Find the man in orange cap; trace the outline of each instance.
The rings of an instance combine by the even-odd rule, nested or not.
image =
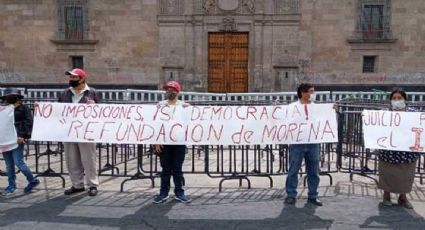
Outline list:
[[[72,183],[72,187],[64,191],[65,196],[85,191],[84,184],[84,177],[85,175],[86,182],[89,187],[88,194],[91,196],[96,196],[98,191],[97,188],[99,184],[98,179],[96,166],[97,158],[96,147],[95,143],[64,143],[64,148],[66,156],[66,160],[70,178]],[[69,78],[69,87],[63,91],[59,98],[59,102],[66,103],[86,103],[91,104],[100,102],[98,96],[95,90],[87,85],[86,80],[86,72],[82,69],[77,68],[70,71],[66,71],[65,73]]]

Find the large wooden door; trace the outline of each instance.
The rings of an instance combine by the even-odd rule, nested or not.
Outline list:
[[[222,93],[231,92],[229,93],[244,92],[248,92],[248,33],[225,33],[210,33],[208,37],[208,88],[209,92]]]

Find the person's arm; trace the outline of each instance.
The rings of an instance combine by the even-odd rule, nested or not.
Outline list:
[[[25,112],[24,126],[25,128],[25,137],[26,139],[30,139],[31,138],[32,128],[34,122],[34,118],[31,112],[31,110],[28,106],[24,105],[23,105],[25,109],[24,108]]]
[[[191,106],[191,104],[183,101],[182,103],[182,107],[185,108]]]
[[[26,139],[30,139],[31,137],[32,128],[33,124],[33,116],[29,107],[25,105],[21,105],[22,107],[21,109],[23,121],[22,119],[20,126],[18,130],[18,143],[24,143],[25,138]]]
[[[87,96],[86,100],[85,100],[87,104],[93,104],[100,103],[100,99],[98,95],[98,94],[94,88],[91,88],[87,91],[89,92],[85,92]]]
[[[62,103],[63,101],[63,96],[64,98],[65,91],[64,91],[60,93],[59,92],[59,97],[57,98],[57,102],[58,102]]]
[[[101,103],[100,96],[99,98],[99,94],[95,89],[91,89],[93,90],[93,99],[95,103]]]

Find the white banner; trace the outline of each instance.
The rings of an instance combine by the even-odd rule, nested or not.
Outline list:
[[[363,127],[365,147],[373,149],[381,149],[405,151],[418,152],[424,152],[425,138],[424,128],[425,128],[425,112],[401,112],[391,111],[369,110],[363,110],[362,117]]]
[[[32,136],[33,140],[72,142],[91,142],[114,143],[143,144],[172,144],[205,145],[239,145],[272,144],[319,143],[338,142],[336,115],[332,104],[314,104],[308,105],[294,104],[283,106],[176,106],[105,104],[93,104],[40,103],[35,111],[34,124]]]
[[[17,135],[16,130],[14,124],[14,106],[8,105],[10,106],[0,106],[0,133],[1,131],[0,140],[0,153],[3,152],[9,151],[17,148],[18,147],[17,140]]]

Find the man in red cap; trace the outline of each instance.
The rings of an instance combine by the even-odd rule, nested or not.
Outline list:
[[[69,195],[85,191],[84,184],[84,177],[85,175],[86,182],[89,187],[88,194],[91,196],[97,196],[97,188],[99,184],[98,179],[96,165],[97,160],[96,147],[95,143],[64,143],[64,148],[66,156],[66,160],[70,178],[72,183],[72,187],[64,191],[64,195]],[[64,103],[87,103],[91,104],[100,102],[98,96],[95,90],[87,85],[86,80],[86,72],[82,69],[77,68],[70,71],[66,71],[65,73],[69,78],[69,88],[65,89],[61,94],[58,101]]]
[[[175,199],[181,202],[186,203],[191,202],[191,197],[184,195],[183,182],[184,180],[182,170],[184,160],[186,151],[186,145],[155,145],[155,152],[159,155],[160,159],[160,163],[162,168],[161,177],[161,183],[160,194],[154,197],[154,203],[164,203],[169,197],[170,184],[171,174],[173,178],[175,189],[174,188]],[[182,101],[178,100],[178,95],[181,89],[181,87],[179,83],[175,81],[170,81],[163,85],[163,88],[165,91],[166,100],[160,102],[159,105],[187,106],[187,104]]]

